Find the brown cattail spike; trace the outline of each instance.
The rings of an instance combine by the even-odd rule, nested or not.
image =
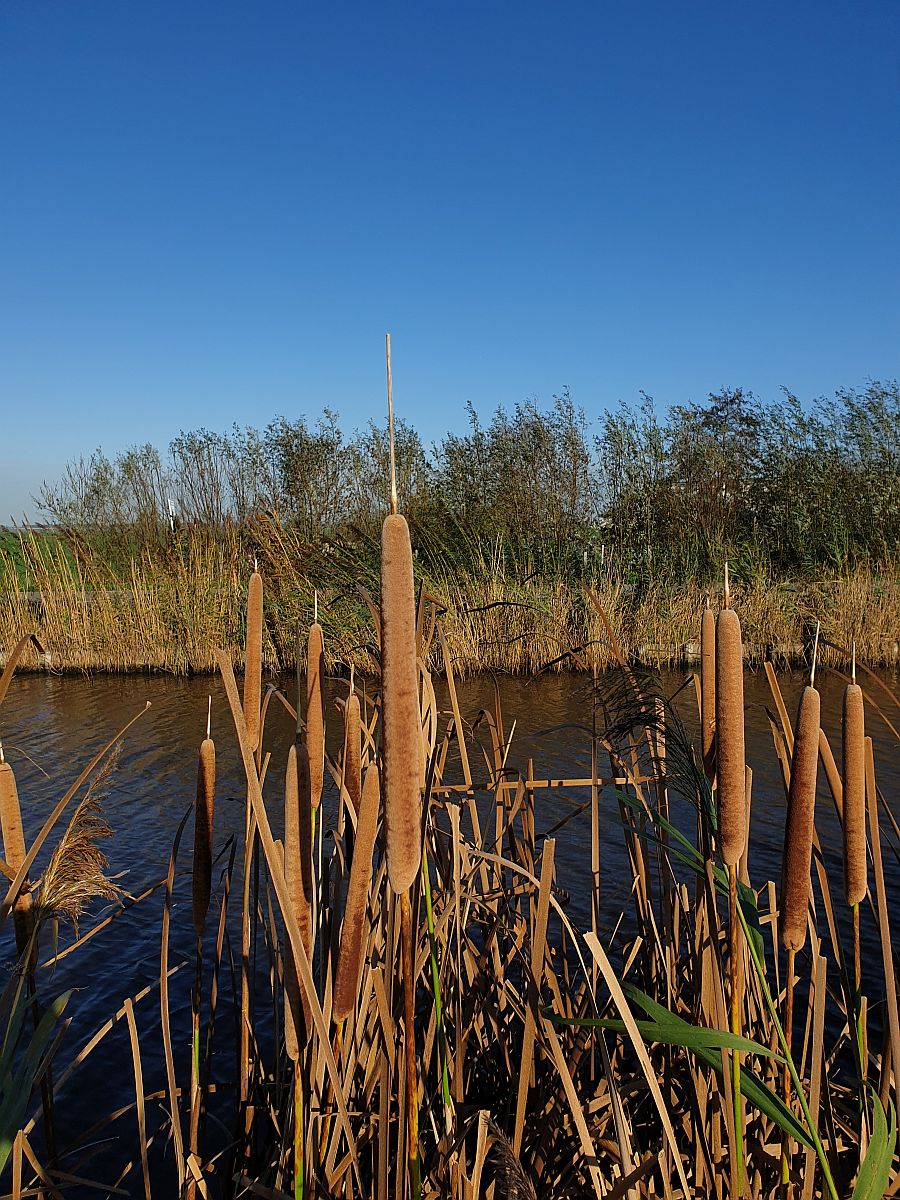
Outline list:
[[[722,609],[717,616],[715,630],[715,715],[717,791],[720,851],[724,862],[730,866],[739,862],[744,850],[746,834],[746,792],[742,638],[739,618],[733,609]]]
[[[254,753],[259,746],[260,720],[263,608],[263,588],[261,576],[255,569],[250,578],[248,589],[243,702],[244,714],[251,749]]]
[[[367,940],[366,909],[372,877],[372,862],[380,799],[379,775],[376,765],[372,764],[366,771],[360,807],[353,860],[348,888],[333,997],[333,1017],[338,1024],[349,1016],[355,1006]]]
[[[200,744],[195,811],[192,895],[192,912],[195,932],[198,938],[202,936],[210,902],[213,847],[213,833],[216,761],[214,742],[208,737]]]
[[[9,763],[4,760],[0,765],[0,824],[2,831],[5,861],[16,875],[27,857],[21,813],[14,773]],[[20,955],[25,952],[30,940],[33,926],[32,898],[26,883],[14,902],[13,912],[17,950]]]
[[[859,685],[852,683],[845,688],[843,699],[842,726],[843,752],[843,841],[845,900],[851,906],[864,900],[867,890],[865,767],[864,693]]]
[[[707,777],[711,782],[714,772],[715,704],[715,617],[707,602],[707,606],[702,613],[700,638],[701,652],[701,709],[702,753]]]
[[[361,785],[361,712],[359,698],[355,691],[351,691],[346,703],[344,712],[345,726],[344,786],[352,804],[355,815],[360,813]]]
[[[812,844],[814,829],[815,798],[819,748],[820,716],[820,697],[816,689],[807,685],[802,694],[797,719],[789,789],[782,871],[780,938],[783,949],[795,951],[802,949],[806,938]]]
[[[401,514],[391,514],[383,522],[381,570],[381,636],[383,715],[383,761],[387,862],[390,883],[396,893],[404,892],[416,878],[421,861],[421,805],[419,767],[421,733],[418,697],[415,630],[416,622],[411,545],[407,522]]]
[[[290,903],[300,929],[307,957],[312,960],[312,851],[309,758],[304,743],[295,743],[289,750],[285,780],[285,844],[284,848],[285,878]],[[287,1052],[292,1061],[297,1062],[302,1037],[304,1045],[311,1028],[311,1019],[308,999],[303,991],[290,949],[288,944],[285,965],[285,1032]]]
[[[315,620],[310,629],[308,641],[307,677],[306,738],[308,751],[312,802],[314,808],[318,808],[321,800],[324,778],[325,735],[323,693],[324,667],[324,641],[322,626]]]

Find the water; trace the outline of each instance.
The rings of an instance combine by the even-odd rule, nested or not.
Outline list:
[[[118,883],[135,897],[164,878],[177,826],[194,799],[197,748],[205,732],[208,693],[213,693],[212,732],[217,748],[216,846],[243,834],[244,778],[221,680],[130,677],[79,678],[38,675],[16,677],[0,713],[0,738],[17,777],[27,840],[35,836],[53,805],[85,765],[149,699],[153,704],[125,736],[118,767],[104,809],[114,834],[104,845]],[[44,997],[77,987],[67,1011],[73,1020],[55,1061],[58,1075],[88,1038],[132,996],[158,979],[163,892],[161,888],[40,977]],[[590,716],[589,679],[563,675],[532,680],[504,679],[500,685],[505,737],[514,729],[508,765],[523,771],[532,757],[537,778],[590,776]],[[785,807],[784,794],[766,713],[773,705],[764,673],[747,675],[745,687],[748,762],[754,771],[749,873],[755,886],[779,877]],[[127,1024],[121,1019],[70,1081],[60,1111],[63,1139],[134,1098]],[[606,789],[601,798],[601,931],[608,933],[628,900],[631,882],[615,797]],[[577,927],[589,925],[590,830],[588,809],[558,828],[556,853],[558,882],[569,892],[568,914]],[[283,768],[294,727],[286,712],[273,701],[267,731],[273,760],[266,786],[274,834],[280,837]],[[165,1088],[164,1065],[160,1049],[158,988],[135,1007],[147,1093]],[[873,737],[878,781],[890,803],[896,794],[900,770],[897,738],[870,707],[866,731]],[[837,905],[842,911],[840,830],[821,771],[817,826]],[[188,876],[176,879],[170,963],[191,962],[194,948]],[[571,815],[591,794],[585,789],[537,791],[536,818],[538,837]],[[179,1075],[184,1075],[188,1052],[190,968],[186,966],[170,985]],[[826,672],[821,679],[823,726],[840,761],[841,678]],[[461,713],[472,722],[481,709],[495,712],[495,684],[486,677],[458,685]],[[483,721],[476,729],[469,751],[475,780],[488,777],[479,743],[490,754],[490,736]],[[889,901],[894,911],[900,898],[900,870],[891,850],[884,851]],[[693,687],[682,691],[675,703],[692,735],[698,729]],[[797,672],[779,677],[789,713],[794,714],[804,679]],[[864,961],[878,962],[881,955],[873,922],[863,913]],[[107,1163],[125,1161],[125,1152],[101,1145],[94,1165],[102,1178],[111,1178]],[[675,797],[672,802],[673,819],[692,837],[694,814]],[[134,1113],[97,1137],[119,1133],[134,1144]],[[193,825],[188,821],[178,868],[188,868]],[[8,967],[14,958],[10,922],[0,947]],[[329,747],[337,747],[341,735],[333,711],[329,717]],[[673,672],[663,677],[668,693],[677,690],[685,676]],[[148,1104],[148,1127],[157,1125],[162,1100]],[[82,934],[91,928],[103,910],[98,909],[82,918]],[[227,968],[223,973],[227,1020],[230,983]],[[445,690],[437,686],[441,710],[450,710]],[[898,723],[882,694],[872,693]],[[62,931],[60,948],[72,941],[69,930]]]

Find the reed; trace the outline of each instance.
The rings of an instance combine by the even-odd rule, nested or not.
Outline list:
[[[243,706],[251,748],[255,753],[259,747],[260,729],[263,609],[263,582],[260,574],[255,569],[250,578],[248,586],[246,613],[245,665],[243,697]]]

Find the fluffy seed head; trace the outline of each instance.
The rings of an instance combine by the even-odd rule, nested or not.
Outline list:
[[[251,575],[248,587],[243,704],[244,714],[251,750],[255,752],[259,746],[260,720],[263,608],[263,588],[261,575],[255,571]]]
[[[816,688],[807,685],[802,694],[796,724],[789,790],[782,870],[780,938],[784,950],[801,950],[806,939],[812,843],[814,830],[815,796],[819,750],[820,698]]]
[[[304,743],[297,743],[289,749],[285,780],[285,836],[284,847],[285,877],[290,903],[300,929],[304,948],[311,963],[312,955],[312,850],[309,757]],[[285,1032],[287,1052],[292,1061],[297,1062],[300,1045],[304,1044],[311,1028],[311,1020],[309,1004],[295,967],[289,941],[286,948],[285,973]]]
[[[842,721],[843,755],[843,838],[845,898],[849,906],[861,902],[865,897],[867,888],[864,706],[862,688],[852,683],[844,690]]]
[[[718,812],[720,845],[723,861],[728,865],[737,865],[743,853],[746,835],[746,794],[742,640],[739,618],[733,609],[723,609],[717,615],[715,627],[715,723]]]
[[[395,892],[402,893],[409,888],[418,873],[421,857],[421,809],[420,776],[421,733],[417,683],[415,602],[411,545],[407,522],[401,514],[390,514],[383,523],[381,569],[381,636],[383,719],[383,760],[387,863],[390,882]]]
[[[214,816],[216,759],[214,742],[207,737],[201,744],[199,754],[195,811],[192,891],[192,911],[194,928],[198,938],[202,935],[210,902],[213,847],[213,822]]]
[[[377,766],[373,764],[367,768],[361,799],[355,845],[347,896],[333,996],[333,1016],[336,1023],[345,1020],[354,1009],[362,969],[367,938],[366,910],[372,875],[372,862],[380,798],[380,788]]]
[[[324,666],[324,643],[322,627],[317,621],[311,625],[308,639],[306,737],[309,757],[312,803],[314,808],[318,808],[321,800],[324,777],[324,764],[325,742],[323,694]]]

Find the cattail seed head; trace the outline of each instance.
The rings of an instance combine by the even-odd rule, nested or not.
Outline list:
[[[290,903],[299,927],[308,959],[312,962],[312,849],[309,757],[305,743],[295,743],[289,749],[285,780],[285,822],[284,859],[285,879]],[[292,1061],[297,1062],[302,1037],[304,1045],[311,1027],[309,1002],[302,987],[288,942],[285,955],[285,1032],[287,1052]]]
[[[321,800],[324,778],[325,735],[323,693],[324,667],[324,641],[322,626],[316,621],[311,625],[308,639],[307,680],[306,739],[308,748],[312,803],[314,808],[318,808]]]
[[[372,878],[373,854],[380,799],[380,789],[377,765],[371,764],[366,772],[360,806],[353,860],[348,888],[333,995],[333,1017],[336,1022],[341,1022],[349,1016],[355,1005],[367,939],[366,910]]]
[[[382,531],[381,582],[381,634],[383,719],[383,761],[387,862],[390,883],[396,893],[406,892],[416,877],[421,861],[421,813],[420,770],[421,736],[416,655],[416,621],[411,543],[407,522],[401,514],[391,514],[384,521]]]
[[[783,949],[796,951],[802,949],[806,939],[812,845],[814,830],[815,798],[819,751],[820,697],[816,688],[807,685],[802,694],[797,718],[789,788],[782,871],[780,939]]]
[[[843,699],[842,726],[843,750],[843,840],[845,899],[850,906],[864,900],[867,890],[866,827],[864,702],[862,688],[856,684],[850,684],[845,689]]]
[[[715,700],[716,696],[715,677],[715,615],[709,607],[702,610],[700,642],[701,650],[701,716],[702,756],[708,779],[712,779],[714,768],[713,764],[715,729]]]
[[[729,866],[739,863],[744,850],[746,834],[746,792],[742,638],[739,618],[733,609],[723,609],[718,614],[715,625],[715,724],[717,791],[720,848],[723,860]]]
[[[210,902],[213,847],[213,830],[216,762],[214,741],[207,737],[201,744],[199,754],[195,811],[192,892],[192,909],[194,928],[198,938],[202,936]]]
[[[0,761],[0,826],[2,830],[5,860],[12,871],[17,874],[26,858],[26,850],[21,813],[14,773],[9,763]],[[13,912],[17,948],[20,955],[25,952],[30,940],[34,922],[31,892],[24,885],[14,903]]]
[[[255,570],[250,577],[248,588],[243,703],[245,721],[251,750],[255,752],[259,746],[260,724],[263,606],[263,588],[261,575]]]
[[[355,691],[350,693],[344,710],[345,732],[344,784],[355,813],[358,817],[360,811],[361,789],[361,713],[358,695]]]

